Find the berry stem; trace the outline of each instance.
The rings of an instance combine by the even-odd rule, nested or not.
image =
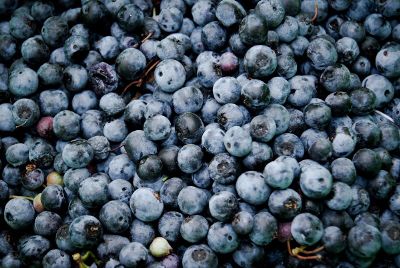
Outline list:
[[[318,16],[318,0],[315,0],[314,5],[314,11],[315,13],[311,20],[311,21],[313,24],[316,20]]]
[[[17,198],[21,198],[33,201],[35,199],[33,197],[23,196],[14,195],[10,195],[10,198],[13,199]]]

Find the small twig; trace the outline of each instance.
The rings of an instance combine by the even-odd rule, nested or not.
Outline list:
[[[301,260],[316,260],[320,261],[322,258],[322,256],[320,255],[310,256],[306,256],[296,255],[295,257]]]
[[[324,250],[325,247],[323,246],[321,246],[317,248],[313,250],[311,250],[309,251],[304,249],[300,252],[308,255],[310,254],[314,254],[319,252],[323,250]]]
[[[151,71],[153,71],[160,61],[161,60],[151,60],[146,67],[144,72],[140,75],[140,78],[129,83],[124,89],[122,93],[122,95],[126,93],[132,86],[141,87],[146,80],[147,77]]]
[[[27,199],[28,200],[32,201],[35,199],[33,197],[23,196],[13,195],[8,196],[12,199],[19,198]]]
[[[97,259],[97,258],[93,252],[91,251],[87,251],[83,256],[80,253],[76,253],[72,255],[73,260],[78,264],[79,268],[87,268],[91,267],[84,263],[90,256],[98,266],[99,265],[102,263]]]
[[[122,143],[120,145],[116,146],[116,147],[109,150],[109,152],[113,152],[119,149],[125,145]]]
[[[133,46],[133,48],[137,48],[150,38],[152,37],[153,33],[154,32],[151,32],[149,33],[138,43]]]
[[[297,247],[293,249],[291,247],[290,240],[287,240],[287,248],[289,255],[295,257],[300,260],[321,260],[322,258],[322,256],[318,254],[316,255],[310,256],[306,256],[300,255],[300,253],[309,254],[314,254],[323,250],[324,248],[324,246],[322,246],[310,251],[306,250],[305,251],[306,246],[303,246]]]
[[[16,126],[16,128],[24,127],[25,125],[29,120],[29,118],[25,119],[25,121],[21,124]]]
[[[288,238],[287,243],[287,248],[288,252],[291,256],[295,256],[292,251],[290,241]]]
[[[385,118],[393,123],[395,123],[393,119],[391,117],[384,113],[378,110],[374,110],[375,113]]]
[[[315,2],[314,5],[314,11],[315,13],[312,19],[311,18],[311,22],[314,23],[316,20],[318,16],[318,0],[313,1]]]

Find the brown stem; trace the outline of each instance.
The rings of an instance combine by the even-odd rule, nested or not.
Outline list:
[[[311,18],[311,22],[314,23],[316,20],[318,16],[318,0],[315,0],[314,9],[315,14],[314,15],[312,19]]]
[[[33,197],[23,196],[13,195],[8,196],[12,199],[19,198],[27,199],[28,200],[32,201],[35,199]]]
[[[133,46],[133,48],[137,48],[146,41],[150,38],[152,37],[153,33],[154,32],[151,32],[149,33],[138,43]]]
[[[313,250],[307,251],[309,250],[302,250],[301,253],[308,254],[306,255],[318,253],[319,252],[323,250],[324,250],[324,246],[320,246],[322,247],[319,247]]]
[[[318,261],[322,259],[322,256],[321,255],[307,256],[296,255],[295,257],[301,260],[318,260]]]
[[[133,86],[141,87],[146,80],[147,77],[151,71],[153,71],[160,61],[161,60],[151,60],[147,65],[144,72],[140,75],[140,78],[129,83],[123,90],[122,95],[124,94]]]
[[[294,256],[295,256],[292,252],[291,246],[290,243],[290,239],[288,239],[287,242],[287,248],[289,255]]]

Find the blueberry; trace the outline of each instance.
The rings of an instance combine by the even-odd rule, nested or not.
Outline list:
[[[126,267],[139,267],[145,265],[148,257],[148,252],[146,248],[141,244],[137,242],[131,242],[123,247],[120,252],[119,255],[119,262]]]
[[[9,132],[14,130],[16,126],[15,125],[14,120],[12,114],[12,105],[8,103],[2,103],[4,104],[0,104],[0,130],[2,131]]]
[[[41,235],[44,236],[52,236],[56,234],[57,230],[61,227],[62,223],[62,218],[57,213],[46,211],[42,211],[44,212],[39,213],[35,219],[34,225],[33,227],[35,234]]]
[[[264,175],[266,183],[273,188],[284,189],[288,188],[292,182],[294,178],[294,174],[293,169],[289,166],[287,166],[284,162],[280,162],[274,161],[269,163],[265,166],[265,167],[263,175]]]
[[[270,212],[262,211],[254,215],[254,223],[253,228],[249,235],[250,240],[255,244],[259,246],[265,246],[271,243],[278,230],[278,225],[277,221],[274,216],[269,213]]]
[[[97,245],[100,241],[103,234],[103,228],[99,220],[95,217],[88,215],[84,215],[86,216],[81,216],[73,220],[69,227],[68,232],[72,245],[77,248],[89,248]]]
[[[118,86],[118,82],[119,80],[116,71],[114,67],[104,62],[100,62],[91,66],[88,71],[89,79],[89,83],[96,94],[100,96],[111,92],[116,90]]]
[[[118,256],[121,250],[125,245],[129,244],[129,240],[127,237],[116,235],[108,235],[108,234],[103,236],[103,238],[104,242],[100,243],[97,248],[97,256],[99,256],[101,260],[114,259],[118,259]]]
[[[130,202],[130,207],[135,216],[140,220],[147,222],[153,221],[158,219],[161,215],[164,209],[164,205],[159,195],[150,188],[141,188],[136,190],[135,190],[131,197]]]
[[[208,202],[209,196],[208,192],[206,190],[202,189],[192,186],[188,186],[181,189],[177,197],[177,203],[179,207],[180,210],[184,213],[189,215],[193,215],[201,213],[205,208]]]
[[[250,45],[263,44],[266,40],[268,29],[267,30],[268,25],[264,18],[255,13],[251,13],[244,17],[239,26],[239,34],[240,40],[245,44]]]
[[[77,92],[81,91],[86,87],[88,80],[88,72],[83,66],[75,64],[77,65],[71,65],[67,67],[64,69],[63,80],[64,84],[66,88],[67,89],[72,92]]]
[[[119,75],[123,78],[127,80],[132,80],[145,68],[146,64],[146,59],[142,52],[141,51],[134,48],[128,48],[121,52],[118,56],[116,60],[116,70]]]
[[[21,182],[21,183],[24,187],[25,188],[29,190],[35,190],[42,186],[44,182],[44,176],[45,178],[44,172],[40,169],[35,169],[35,170],[24,173],[26,174],[22,177]]]
[[[1,60],[6,62],[12,60],[15,56],[17,52],[17,46],[16,42],[12,36],[7,34],[1,34],[0,37],[0,58]]]
[[[256,169],[254,170],[262,169],[262,167],[264,167],[266,163],[272,159],[273,155],[273,154],[272,150],[270,146],[264,143],[260,142],[254,142],[253,140],[251,147],[251,152],[244,158],[243,158],[242,162],[245,167],[249,169]]]
[[[90,176],[89,170],[85,168],[81,168],[77,169],[71,169],[67,170],[63,177],[65,186],[70,190],[73,192],[77,193],[79,188],[79,184],[84,180]]]
[[[77,137],[80,131],[80,116],[77,114],[73,112],[68,110],[64,110],[56,114],[53,120],[53,129],[56,136],[64,140],[71,140]]]
[[[227,34],[225,29],[219,22],[215,21],[213,21],[203,26],[201,36],[202,43],[204,44],[206,48],[212,51],[218,51],[222,49],[224,47],[227,40]]]
[[[78,192],[79,197],[84,205],[89,208],[95,208],[104,205],[108,201],[109,197],[108,188],[107,183],[108,185],[108,176],[100,173],[96,176],[89,177],[80,182]]]
[[[236,103],[240,98],[241,88],[239,84],[235,78],[231,77],[222,77],[216,81],[213,87],[213,95],[216,101],[221,104],[232,103]]]
[[[300,186],[302,191],[307,197],[314,198],[322,198],[328,195],[332,188],[332,176],[328,170],[316,163],[311,165],[311,167],[307,168],[302,168],[302,172],[300,176]]]
[[[309,45],[307,50],[307,54],[308,58],[312,61],[315,68],[319,70],[325,69],[327,67],[331,65],[335,64],[338,58],[338,55],[334,44],[323,38],[317,38],[313,40],[312,40]]]
[[[203,216],[199,215],[192,215],[194,216],[189,216],[182,221],[180,227],[180,234],[184,240],[189,241],[187,242],[195,243],[200,241],[206,237],[209,229],[209,225],[207,221]]]
[[[156,81],[161,90],[168,92],[174,92],[183,86],[185,82],[186,76],[186,72],[182,64],[176,60],[172,59],[167,59],[160,62],[154,72]]]
[[[352,106],[352,112],[357,115],[364,115],[371,112],[372,110],[376,108],[377,99],[375,93],[371,90],[367,88],[361,87],[360,88],[353,90],[350,95]]]
[[[346,236],[342,231],[341,229],[335,226],[329,226],[324,229],[324,233],[322,237],[322,241],[328,252],[335,253],[339,253],[345,249],[346,247]]]
[[[29,157],[29,147],[22,143],[17,143],[8,147],[5,154],[7,162],[13,166],[20,166],[24,164],[28,161]]]
[[[41,195],[41,201],[45,209],[51,211],[60,211],[65,208],[67,200],[66,195],[62,186],[58,185],[48,185],[43,191]]]
[[[267,201],[271,191],[270,187],[265,183],[265,178],[261,173],[254,171],[248,171],[243,173],[237,178],[236,185],[236,190],[240,198],[250,204],[254,205],[258,205],[262,204]]]
[[[269,103],[270,99],[270,92],[267,84],[266,84],[260,80],[254,79],[243,85],[241,91],[241,97],[244,105],[249,108],[252,109],[256,110],[265,108]]]
[[[201,140],[201,144],[202,146],[207,152],[215,155],[220,153],[224,153],[225,151],[225,147],[223,141],[225,135],[224,131],[218,128],[214,128],[216,129],[207,129],[203,134]]]
[[[399,66],[400,62],[400,46],[396,43],[390,43],[385,46],[377,53],[375,63],[378,70],[381,73],[385,76],[389,78],[399,77],[400,73],[397,68]]]
[[[381,161],[379,157],[376,152],[366,148],[364,148],[359,150],[354,154],[353,158],[353,162],[359,174],[372,175],[378,173],[380,168],[381,168]]]
[[[42,258],[45,254],[50,248],[50,241],[47,239],[39,235],[31,235],[33,236],[28,236],[21,238],[18,242],[18,250],[21,260],[25,263],[29,263],[33,265],[37,265],[40,266]]]
[[[15,230],[25,229],[32,225],[34,221],[35,215],[35,211],[30,201],[21,198],[11,199],[11,200],[7,202],[4,208],[4,219],[8,226]]]
[[[204,155],[200,147],[196,145],[192,144],[187,144],[182,147],[179,151],[177,157],[177,162],[179,167],[184,173],[188,173],[190,174],[195,172],[199,170],[201,167],[203,156]]]
[[[248,132],[242,128],[238,126],[234,126],[227,131],[224,137],[224,144],[226,149],[230,154],[234,156],[241,157],[245,156],[250,153],[251,149],[252,138]]]
[[[104,135],[109,141],[114,142],[121,142],[126,138],[128,134],[128,130],[126,125],[124,121],[121,119],[116,119],[109,122],[105,123],[103,131]]]
[[[68,143],[64,148],[62,152],[62,157],[64,161],[69,167],[74,168],[81,168],[86,167],[93,158],[94,157],[94,153],[93,149],[87,141],[83,139],[77,139]]]
[[[171,242],[176,242],[179,237],[180,233],[181,225],[184,219],[183,215],[181,213],[174,211],[170,211],[163,214],[158,223],[158,230],[162,237]]]
[[[143,157],[149,155],[158,153],[157,152],[157,148],[155,144],[151,141],[147,139],[144,132],[140,130],[139,130],[131,132],[131,133],[126,137],[124,146],[127,152],[129,157],[135,162],[137,162]]]
[[[271,140],[274,136],[276,132],[276,126],[275,122],[272,118],[265,115],[258,115],[253,118],[250,123],[250,133],[253,138],[259,141],[263,142],[267,142]]]
[[[176,91],[173,95],[173,103],[174,111],[179,114],[187,112],[195,112],[199,111],[202,107],[203,103],[203,96],[201,92],[198,88],[191,86],[187,86],[189,87],[184,87]]]
[[[371,196],[378,200],[385,200],[389,198],[390,194],[395,187],[395,180],[391,175],[391,174],[384,170],[380,170],[378,174],[371,180],[370,180],[368,185],[369,191]]]
[[[106,203],[101,209],[99,213],[99,219],[102,224],[106,230],[112,233],[116,233],[117,234],[122,233],[128,229],[132,220],[131,211],[128,205],[121,201],[113,200]]]
[[[23,13],[19,14],[14,14],[9,21],[10,33],[13,37],[20,40],[24,40],[34,35],[36,31],[37,27],[37,23],[33,17],[30,14],[26,13]]]
[[[294,217],[299,214],[302,208],[302,204],[301,199],[299,194],[290,188],[289,188],[284,190],[276,190],[272,192],[269,198],[268,203],[268,207],[272,214],[276,216],[281,219],[290,219]]]
[[[398,146],[399,142],[400,139],[397,131],[397,127],[395,126],[391,123],[385,123],[381,125],[380,124],[381,138],[380,146],[389,151],[395,150]]]
[[[273,0],[269,0],[265,1],[259,1],[256,6],[255,11],[257,14],[264,18],[266,22],[269,27],[274,28],[281,24],[284,18],[285,14],[285,8],[283,4],[279,1]]]
[[[127,31],[131,32],[135,30],[143,25],[144,17],[144,15],[141,9],[137,6],[133,4],[126,4],[128,5],[123,5],[118,11],[116,15],[119,26],[123,29]]]
[[[336,210],[343,210],[347,209],[352,201],[351,192],[351,188],[346,183],[340,182],[335,182],[334,184],[333,182],[331,193],[326,201],[326,205],[331,209]]]
[[[76,197],[70,201],[68,207],[68,213],[71,218],[74,219],[81,216],[87,215],[91,215],[91,213],[84,205],[81,200],[77,197]]]
[[[12,94],[18,97],[23,97],[28,96],[36,92],[38,88],[39,82],[38,76],[36,72],[28,67],[22,67],[11,71],[8,84],[9,90]]]
[[[217,116],[217,120],[220,125],[226,130],[227,130],[234,126],[242,126],[245,122],[245,118],[243,113],[239,106],[235,104],[229,103],[222,106],[218,109]]]
[[[291,226],[291,232],[293,237],[299,244],[304,245],[313,245],[317,243],[321,239],[323,235],[323,226],[321,221],[315,216],[309,213],[303,213],[296,216],[293,220]]]
[[[161,29],[166,32],[173,33],[171,32],[176,32],[181,28],[183,20],[183,13],[178,8],[174,7],[170,7],[168,8],[161,9],[160,15],[159,13],[158,18],[158,24],[160,28]]]
[[[381,231],[382,247],[383,251],[389,254],[398,254],[399,250],[398,248],[399,242],[399,238],[395,236],[396,232],[398,232],[400,227],[398,222],[390,221],[388,223],[383,225],[383,227]]]
[[[68,25],[66,20],[61,17],[57,16],[52,16],[45,20],[42,27],[41,32],[43,39],[46,43],[48,45],[52,47],[56,47],[62,45],[65,40],[66,40],[68,31]]]
[[[230,219],[236,211],[238,207],[238,202],[234,194],[225,191],[221,191],[212,196],[209,201],[209,208],[211,216],[220,221],[226,221]]]
[[[152,181],[160,178],[162,174],[162,170],[163,166],[162,160],[158,157],[154,155],[150,155],[141,159],[139,163],[138,164],[137,173],[139,177],[143,180],[148,181]]]
[[[0,13],[1,15],[5,15],[9,14],[17,9],[18,5],[18,1],[13,1],[9,0],[11,1],[5,1],[1,3],[0,9]]]
[[[54,116],[58,114],[58,113],[63,114],[65,113],[60,113],[61,112],[68,109],[69,103],[68,97],[65,91],[59,90],[45,90],[40,93],[39,97],[39,101],[38,103],[40,107],[41,113],[44,115]],[[68,114],[69,111],[64,112]]]
[[[168,137],[171,132],[171,124],[169,120],[165,116],[161,115],[156,115],[152,117],[147,119],[144,123],[143,128],[145,134],[148,139],[154,141],[164,140]]]
[[[222,253],[224,254],[232,252],[239,246],[239,242],[237,234],[234,231],[231,224],[226,224],[221,222],[217,222],[210,226],[209,231],[207,235],[207,242],[211,249],[218,253]]]
[[[368,192],[364,189],[356,185],[352,186],[352,201],[350,205],[346,211],[351,215],[357,215],[363,212],[367,211],[370,205],[370,198]]]
[[[275,70],[277,66],[277,60],[275,52],[267,46],[258,45],[250,48],[246,53],[244,60],[244,65],[246,70],[251,77],[258,78],[263,78],[268,76],[272,74]]]
[[[374,93],[376,97],[375,105],[378,109],[390,102],[394,95],[394,89],[390,81],[385,77],[381,75],[375,74],[366,77],[362,82],[362,86],[369,89],[374,92]]]
[[[349,230],[347,242],[348,242],[348,247],[352,254],[360,258],[364,258],[374,256],[381,248],[381,235],[380,231],[376,228],[370,225],[357,225]]]
[[[326,97],[325,102],[331,109],[331,111],[332,115],[337,116],[341,116],[345,115],[349,113],[351,109],[351,101],[350,97],[347,93],[343,92],[339,91],[341,92],[335,92],[330,94]]]
[[[135,219],[134,219],[131,225],[130,230],[131,239],[133,242],[137,242],[143,245],[148,246],[155,237],[155,232],[154,228],[150,225],[142,222],[142,221]]]
[[[276,70],[278,75],[288,79],[292,77],[296,74],[297,70],[297,64],[293,56],[289,55],[279,55],[277,58],[277,68]]]
[[[121,179],[118,179],[114,180],[108,184],[108,190],[110,197],[110,199],[114,200],[118,200],[128,204],[131,196],[133,192],[133,188],[130,182]]]
[[[39,167],[48,167],[52,165],[54,160],[55,152],[53,146],[47,142],[43,140],[38,140],[31,144],[29,151],[29,160],[33,163]]]
[[[345,63],[352,63],[358,56],[360,52],[359,45],[358,47],[357,41],[352,38],[348,37],[344,37],[336,41],[336,46],[339,58],[339,61]]]
[[[226,27],[230,27],[231,26],[239,23],[246,14],[245,10],[241,4],[235,1],[231,1],[229,0],[227,1],[223,1],[218,4],[216,8],[215,15],[221,24]]]
[[[246,235],[250,233],[253,228],[254,223],[254,219],[252,214],[246,211],[240,211],[234,215],[232,222],[232,227],[237,234],[242,235]]]
[[[215,3],[209,0],[200,0],[202,1],[197,1],[192,7],[191,12],[193,19],[194,22],[199,25],[202,26],[214,20],[215,20],[216,12],[216,8]]]
[[[297,107],[302,107],[308,104],[311,100],[316,94],[316,88],[315,84],[316,80],[313,76],[295,76],[289,80],[291,90],[289,95],[288,98],[289,103]]]
[[[187,248],[184,253],[182,259],[182,263],[183,267],[188,268],[217,268],[218,266],[218,258],[216,254],[208,246],[204,244],[199,244],[201,245],[193,245]],[[204,1],[200,1],[198,2],[202,2]]]

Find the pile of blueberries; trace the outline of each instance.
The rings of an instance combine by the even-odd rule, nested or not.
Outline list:
[[[12,0],[0,0],[0,268],[32,267],[59,268],[79,267],[226,268],[237,267],[400,268],[400,0]]]

